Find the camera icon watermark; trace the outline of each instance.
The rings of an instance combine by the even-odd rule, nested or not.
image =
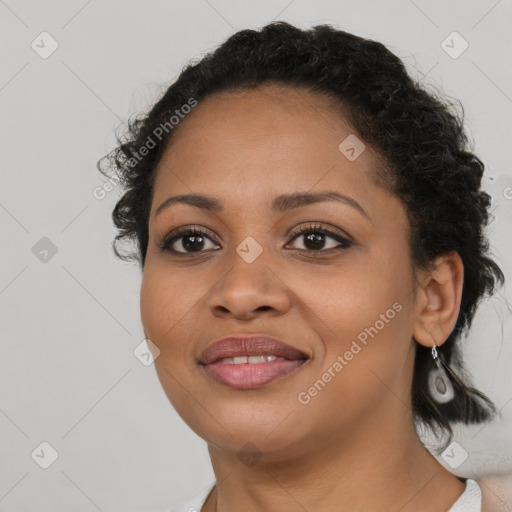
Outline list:
[[[466,460],[469,456],[468,452],[458,443],[454,441],[445,449],[441,455],[443,459],[451,468],[456,469],[462,465]]]
[[[47,237],[42,237],[32,248],[32,252],[42,263],[46,263],[51,260],[58,250],[56,245]]]
[[[154,363],[154,362],[160,354],[160,350],[152,341],[148,339],[144,339],[141,343],[137,345],[133,352],[134,356],[145,366],[149,366]]]
[[[248,236],[237,246],[236,251],[247,263],[251,263],[255,261],[259,257],[263,251],[262,247],[252,236]]]
[[[42,441],[31,453],[31,458],[43,469],[47,469],[56,461],[59,456],[58,452],[53,447],[51,444],[46,441]]]
[[[469,47],[469,43],[463,38],[461,34],[456,31],[452,31],[441,43],[441,47],[452,59],[456,59],[460,57],[467,49]]]
[[[57,41],[47,31],[43,31],[33,40],[31,44],[31,48],[43,59],[47,59],[58,49],[59,45]]]
[[[354,161],[364,152],[365,148],[365,144],[354,134],[350,134],[339,144],[338,148],[341,153],[350,161]]]
[[[237,458],[243,463],[247,466],[250,467],[254,466],[262,457],[262,452],[252,443],[248,441],[237,453]]]

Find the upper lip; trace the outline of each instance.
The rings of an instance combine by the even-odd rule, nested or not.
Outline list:
[[[253,335],[249,336],[237,335],[233,335],[211,343],[201,354],[198,361],[202,364],[209,364],[225,358],[230,358],[238,356],[273,355],[292,360],[308,359],[307,354],[283,342],[271,337],[264,335]]]

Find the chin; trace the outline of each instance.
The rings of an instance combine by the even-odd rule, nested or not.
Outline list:
[[[226,404],[225,408],[219,407],[211,407],[207,413],[199,407],[193,414],[189,409],[182,414],[178,411],[181,417],[196,434],[207,442],[224,450],[236,452],[249,442],[253,444],[262,452],[272,452],[282,450],[294,443],[300,436],[300,432],[297,428],[297,422],[293,420],[289,422],[293,415],[285,408],[277,406],[269,410],[269,406],[258,408],[246,403],[247,407],[236,408],[231,404]]]

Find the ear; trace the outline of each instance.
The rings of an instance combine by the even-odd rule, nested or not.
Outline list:
[[[454,328],[459,314],[462,295],[464,272],[463,264],[459,254],[455,250],[437,257],[432,264],[432,268],[423,272],[416,293],[416,320],[413,332],[414,339],[423,346],[431,347],[435,344],[440,347],[447,339]]]

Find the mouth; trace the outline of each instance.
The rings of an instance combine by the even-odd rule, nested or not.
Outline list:
[[[210,345],[200,356],[199,363],[209,377],[217,382],[234,389],[243,390],[255,389],[291,374],[304,365],[310,358],[307,354],[278,340],[264,336],[245,337],[241,336],[234,336],[217,341]]]

